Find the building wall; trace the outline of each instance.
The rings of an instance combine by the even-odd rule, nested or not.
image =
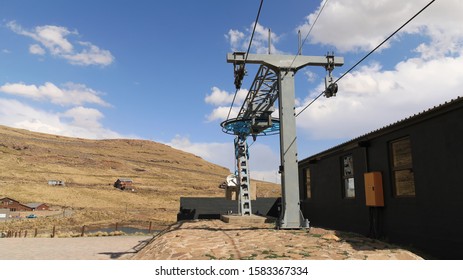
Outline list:
[[[14,200],[7,198],[3,198],[1,199],[0,200],[0,208],[7,209],[8,209],[12,212],[19,211],[32,211],[32,209]]]
[[[0,209],[0,221],[5,221],[9,219],[10,214],[10,210],[8,209]]]
[[[352,231],[371,236],[376,236],[391,242],[413,247],[435,258],[448,259],[463,259],[463,185],[461,177],[463,165],[463,109],[459,109],[440,115],[376,136],[372,139],[358,139],[367,142],[366,144],[351,143],[327,155],[319,160],[311,163],[307,160],[300,162],[300,173],[304,175],[303,168],[310,168],[312,197],[304,199],[301,205],[304,216],[308,218],[312,225],[347,231]],[[393,175],[391,169],[390,142],[405,136],[410,138],[416,197],[396,197],[393,188]],[[366,207],[365,200],[363,172],[380,171],[382,175],[385,206],[376,208]],[[350,200],[342,197],[341,157],[352,153],[354,161],[354,175],[356,187],[356,197]],[[301,174],[300,183],[301,193],[305,194],[304,179]]]
[[[305,217],[309,219],[311,225],[322,225],[334,229],[339,229],[350,228],[351,231],[359,232],[365,234],[368,230],[368,225],[363,222],[368,218],[368,212],[364,205],[364,194],[360,188],[363,179],[359,170],[364,169],[363,161],[358,160],[363,154],[361,150],[355,150],[344,153],[339,153],[334,156],[310,165],[312,193],[312,197],[307,199],[304,191],[301,197],[305,198],[302,203],[302,209]],[[356,188],[355,191],[356,198],[343,198],[343,194],[341,170],[341,157],[353,153],[354,163],[354,179]],[[348,209],[348,211],[338,211],[341,209]]]
[[[123,189],[126,188],[131,188],[133,186],[133,182],[131,181],[126,180],[122,180],[118,179],[114,184],[114,187]]]
[[[33,204],[27,204],[25,205],[33,209],[33,211],[42,211],[49,210],[49,206],[45,204],[39,204],[41,205]]]
[[[35,210],[42,211],[49,210],[49,206],[45,204],[42,204],[38,206]]]
[[[238,203],[235,201],[220,197],[180,197],[180,210],[177,216],[177,221],[185,220],[206,219],[220,219],[220,216],[233,213],[234,214],[238,213]],[[280,198],[257,198],[256,200],[252,200],[252,206],[251,206],[253,214],[270,217],[279,217]]]

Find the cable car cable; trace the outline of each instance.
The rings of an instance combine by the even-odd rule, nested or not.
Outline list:
[[[420,14],[432,4],[436,0],[432,0],[418,12],[395,31],[384,40],[377,46],[367,54],[337,79],[334,83],[336,83],[346,76],[347,74],[355,68],[373,53],[397,33]],[[313,100],[298,113],[297,112],[296,117],[300,115],[303,112],[320,97],[326,92],[324,91],[321,93]]]
[[[256,28],[260,15],[262,6],[263,4],[263,0],[261,0],[259,8],[257,14],[250,40],[246,54],[244,62],[242,66],[242,71],[243,71],[242,75],[240,79],[242,79],[244,75],[244,70],[248,56],[252,43]],[[238,92],[240,88],[240,87],[237,86],[236,89],[226,120],[228,120],[232,109]]]

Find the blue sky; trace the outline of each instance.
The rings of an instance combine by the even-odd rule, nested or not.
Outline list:
[[[256,0],[212,1],[110,1],[0,0],[0,124],[53,134],[94,139],[111,138],[138,138],[161,142],[192,153],[233,170],[233,136],[223,134],[219,125],[226,117],[234,91],[233,65],[226,63],[226,53],[236,50],[245,52],[260,1]],[[321,98],[297,118],[299,155],[301,159],[355,137],[459,96],[463,87],[463,17],[463,6],[460,0],[438,0],[382,48],[340,81],[338,96],[331,99]],[[423,0],[405,2],[397,0],[379,1],[329,0],[303,47],[303,55],[325,55],[329,50],[345,58],[345,66],[334,69],[333,76],[338,77],[430,1]],[[297,50],[297,30],[307,33],[323,3],[319,1],[288,0],[284,1],[264,1],[251,53],[266,52],[268,27],[272,32],[272,53],[295,54]],[[278,136],[259,137],[251,147],[251,173],[253,177],[278,182],[279,149]],[[297,112],[323,90],[324,68],[306,67],[296,74]],[[233,112],[238,109],[253,80],[258,66],[250,65]]]

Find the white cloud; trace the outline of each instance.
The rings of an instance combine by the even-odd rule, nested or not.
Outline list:
[[[423,14],[423,15],[416,18],[412,23],[414,29],[407,31],[410,33],[427,35],[431,40],[430,42],[421,44],[416,50],[421,53],[422,57],[426,59],[437,57],[442,57],[448,55],[462,55],[463,39],[463,31],[460,26],[463,24],[463,19],[461,16],[463,13],[463,6],[460,0],[448,0],[444,1],[437,1],[430,6]]]
[[[20,35],[26,36],[31,38],[40,43],[50,51],[54,55],[59,55],[63,53],[69,53],[73,51],[73,45],[65,37],[71,34],[77,34],[77,32],[70,32],[67,28],[63,27],[47,25],[43,26],[37,26],[33,31],[29,31],[25,29],[14,21],[11,21],[6,24],[12,31]]]
[[[172,147],[181,150],[194,154],[208,161],[227,168],[232,172],[235,170],[235,157],[233,140],[232,136],[229,143],[218,143],[214,142],[210,143],[192,143],[188,137],[178,135],[167,144]],[[279,156],[273,152],[271,148],[267,145],[255,142],[250,148],[250,157],[249,161],[251,178],[261,180],[265,180],[271,182],[279,181],[279,175],[277,175],[277,171],[279,164]]]
[[[318,139],[352,138],[379,128],[457,97],[461,93],[460,89],[463,88],[463,56],[457,57],[436,58],[432,60],[417,58],[398,63],[394,70],[385,71],[377,64],[362,67],[357,71],[348,74],[339,83],[339,91],[336,97],[327,99],[323,97],[319,99],[297,118],[297,125],[312,137]],[[311,98],[307,98],[302,106],[295,111],[299,111],[312,100],[314,96],[324,89],[324,85],[320,84],[311,94]]]
[[[30,45],[29,50],[29,51],[31,54],[40,55],[45,55],[46,51],[39,45],[37,44],[32,44],[34,45]]]
[[[237,30],[233,30],[231,29],[225,37],[229,42],[231,46],[231,48],[235,51],[239,51],[237,50],[242,49],[242,41],[244,40],[246,35],[242,32]]]
[[[40,86],[34,85],[27,85],[23,83],[7,83],[1,86],[0,87],[0,91],[12,95],[20,96],[36,100],[43,100],[52,102],[52,103],[64,106],[72,105],[95,104],[103,106],[108,106],[110,105],[99,97],[100,93],[81,84],[69,83],[64,84],[61,88],[50,82],[47,82]]]
[[[207,114],[206,119],[209,123],[210,122],[218,120],[218,121],[222,121],[226,120],[229,115],[229,119],[235,118],[237,115],[240,109],[240,107],[234,106],[230,112],[230,107],[228,106],[220,106],[215,108],[214,108],[212,112],[208,115]]]
[[[86,66],[91,65],[95,65],[106,66],[111,64],[114,60],[114,58],[110,52],[111,51],[101,49],[89,42],[80,42],[78,41],[73,44],[70,40],[74,36],[79,35],[78,31],[71,31],[65,27],[49,25],[39,26],[36,27],[32,30],[27,30],[25,29],[14,21],[7,22],[7,25],[13,32],[31,38],[40,44],[32,44],[29,50],[32,54],[43,55],[45,54],[45,48],[51,55],[66,59],[70,64],[82,65]]]
[[[339,51],[366,51],[371,50],[427,4],[430,0],[408,1],[395,0],[367,1],[345,0],[331,0],[325,7],[310,35],[310,43],[324,44],[334,46]],[[431,43],[420,46],[419,51],[431,57],[441,53],[458,52],[461,48],[463,35],[461,14],[463,13],[463,7],[460,0],[448,0],[446,1],[437,1],[405,27],[399,34],[411,34],[426,35],[431,39]],[[321,3],[319,9],[306,17],[307,22],[295,29],[301,29],[303,36],[307,33],[322,5]],[[391,47],[391,41],[382,46]],[[392,40],[400,40],[400,37],[396,37]]]
[[[234,156],[233,139],[228,143],[192,143],[189,138],[178,135],[168,143],[164,143],[174,148],[194,154],[206,160],[224,167],[234,170]]]
[[[91,139],[118,138],[125,137],[118,133],[104,127],[101,123],[102,118],[104,117],[102,113],[95,109],[81,107],[81,106],[62,112],[48,112],[43,110],[37,109],[16,100],[6,99],[0,98],[0,123],[7,126],[25,129],[33,131],[58,135]]]
[[[224,37],[230,42],[230,46],[233,51],[247,51],[251,37],[254,26],[253,22],[248,29],[247,27],[244,32],[237,30],[230,29],[228,33]],[[261,54],[268,53],[268,46],[269,28],[265,27],[258,23],[257,23],[251,47],[251,53],[256,53]],[[279,43],[280,37],[275,33],[271,31],[271,46],[270,44],[271,53],[274,54],[283,53],[275,47],[275,43]]]
[[[213,87],[212,90],[211,94],[207,95],[205,99],[206,104],[219,105],[227,105],[232,103],[235,94],[227,92],[228,91],[221,90],[217,87]],[[246,98],[248,91],[249,90],[243,89],[239,89],[236,95],[235,102],[236,103],[241,103]]]
[[[91,128],[101,128],[100,119],[103,119],[103,114],[96,109],[92,108],[87,108],[80,106],[79,107],[75,107],[69,110],[62,114],[62,116],[67,117],[72,119],[71,124],[82,127]]]
[[[101,65],[105,66],[110,64],[113,62],[114,58],[111,53],[107,50],[103,50],[96,46],[88,42],[79,42],[80,45],[86,47],[79,53],[65,54],[61,55],[68,60],[71,64],[82,65],[86,66],[87,65]]]
[[[235,93],[230,93],[226,91],[222,90],[217,87],[213,87],[211,93],[205,97],[205,102],[212,105],[216,106],[210,114],[206,116],[207,121],[225,120],[230,112],[230,118],[236,117],[248,93],[248,89],[241,89],[237,92],[231,112],[230,111],[230,107],[234,97]]]
[[[249,148],[250,158],[250,163],[251,172],[257,172],[255,171],[266,172],[271,171],[273,172],[277,170],[279,165],[280,165],[279,160],[279,154],[275,153],[269,145],[261,143],[258,137],[257,141],[252,143]],[[273,136],[277,139],[279,136]]]
[[[318,79],[318,75],[314,72],[311,71],[307,69],[304,70],[304,74],[306,77],[308,82],[312,83],[316,81]]]
[[[402,33],[385,47],[394,47],[401,44],[400,40],[406,36],[413,34],[421,39],[421,42],[404,46],[412,50],[416,50],[416,57],[398,62],[392,70],[383,70],[380,61],[361,67],[345,76],[339,83],[339,91],[336,98],[321,98],[297,118],[298,127],[306,134],[315,139],[323,139],[352,138],[402,119],[457,97],[463,85],[463,32],[460,27],[463,23],[463,5],[457,0],[437,1],[407,26]],[[421,1],[405,2],[396,0],[392,1],[372,1],[334,0],[329,2],[312,32],[311,42],[332,45],[342,51],[370,50],[430,1]],[[317,88],[310,92],[309,96],[297,110],[299,111],[324,89],[324,84],[319,84]],[[318,11],[308,16],[308,21],[312,22]]]
[[[62,128],[59,118],[56,114],[48,113],[44,111],[35,109],[20,102],[15,100],[6,99],[0,98],[0,122],[4,125],[41,132],[53,134],[57,134]]]
[[[249,165],[251,178],[275,183],[280,183],[281,177],[278,172],[278,168],[280,164],[279,154],[275,153],[273,149],[268,145],[257,142],[253,142],[252,145],[250,143],[249,152]]]

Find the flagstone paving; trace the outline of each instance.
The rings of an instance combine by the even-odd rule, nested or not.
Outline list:
[[[315,260],[421,260],[421,257],[411,252],[392,245],[356,234],[316,228],[308,230],[275,230],[273,224],[259,224],[254,226],[225,223],[219,220],[200,220],[180,222],[171,226],[156,236],[142,249],[136,254],[129,258],[134,259],[165,260],[207,260],[211,259],[232,260],[246,259],[265,260],[277,259],[298,260],[306,259]]]

